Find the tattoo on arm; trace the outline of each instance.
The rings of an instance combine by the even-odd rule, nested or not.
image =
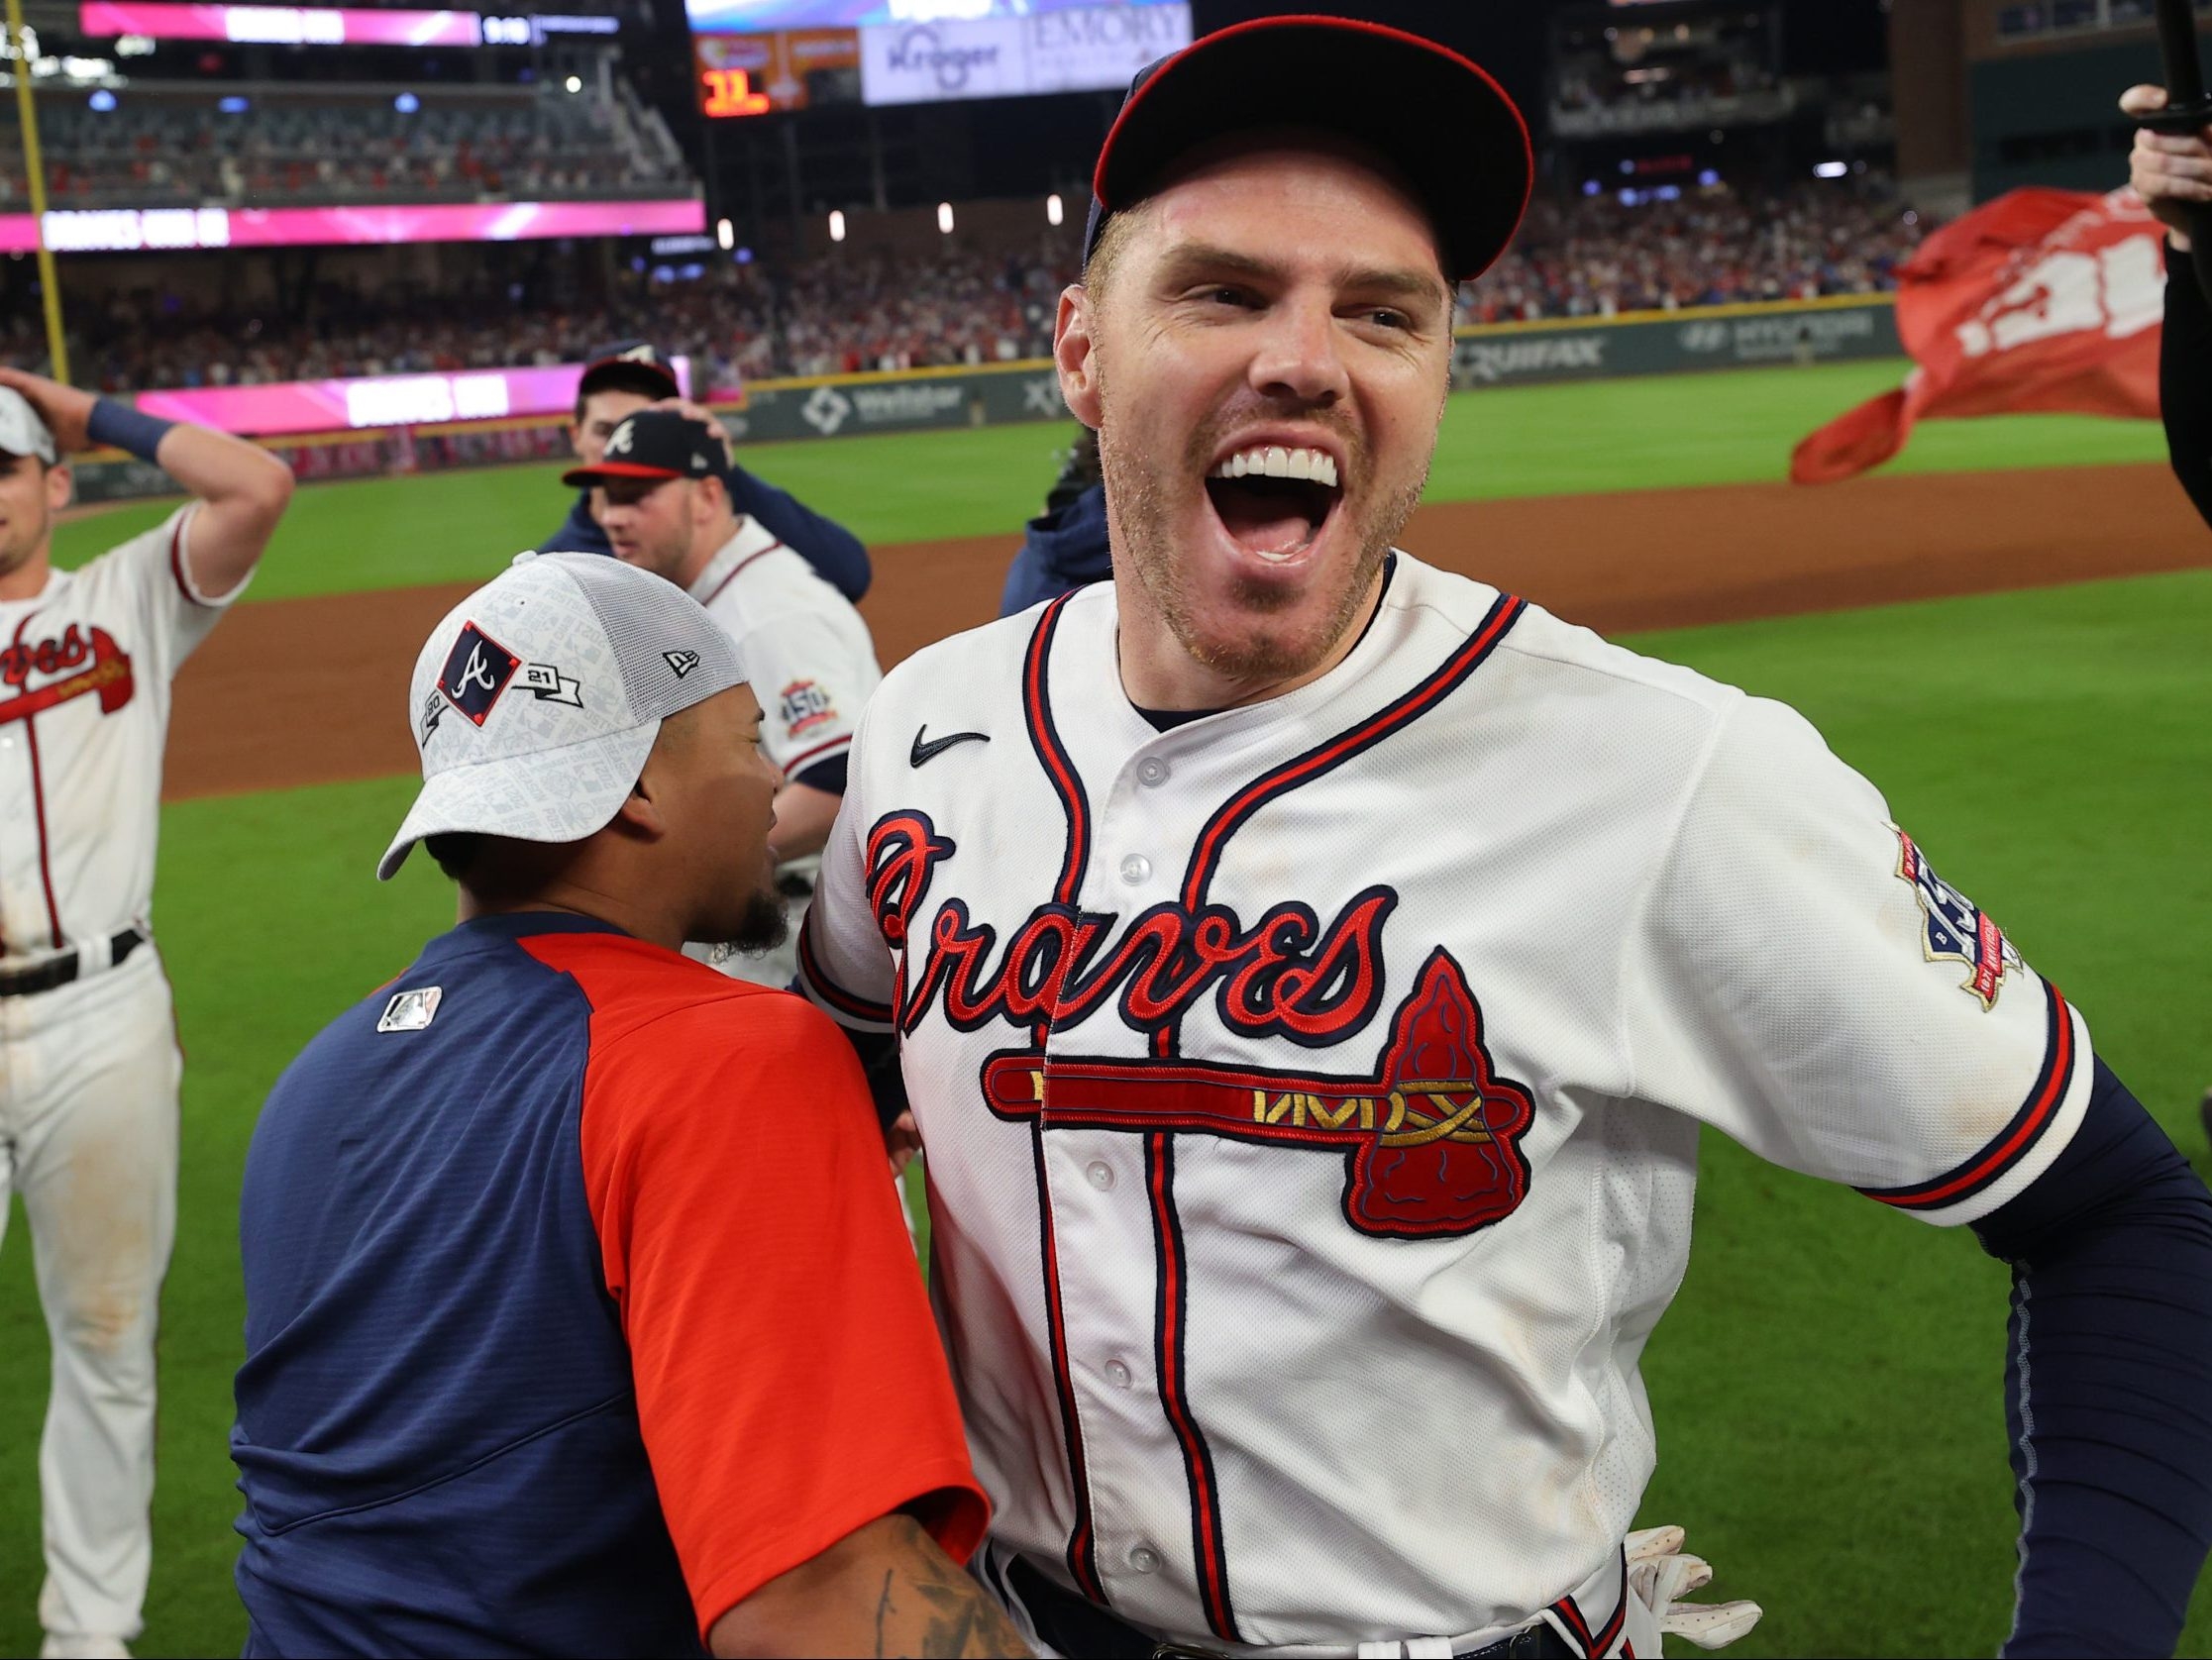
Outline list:
[[[876,1656],[964,1657],[1026,1655],[1029,1651],[1005,1613],[977,1581],[952,1562],[913,1518],[902,1516],[896,1538],[897,1564],[887,1571],[876,1616]]]

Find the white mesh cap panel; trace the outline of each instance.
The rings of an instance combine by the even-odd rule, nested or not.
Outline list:
[[[575,581],[608,641],[631,707],[639,719],[663,719],[750,677],[731,640],[696,601],[673,583],[609,558],[580,554],[539,555],[539,559],[554,562]],[[670,657],[695,652],[698,663],[681,673]]]

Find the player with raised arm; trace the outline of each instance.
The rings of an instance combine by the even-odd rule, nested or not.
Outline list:
[[[1652,1655],[1663,1633],[1713,1645],[1748,1628],[1754,1607],[1679,1603],[1706,1576],[1674,1531],[1631,1532],[1658,1454],[1638,1363],[1686,1269],[1699,1126],[1911,1216],[1973,1229],[2015,1272],[2006,1401],[2023,1521],[2012,1654],[2170,1651],[2212,1532],[2212,1195],[2091,1048],[2086,1022],[1794,712],[1630,651],[1394,547],[1422,491],[1448,388],[1453,291],[1505,250],[1530,193],[1533,158],[1519,111],[1478,65],[1423,39],[1342,19],[1279,16],[1218,31],[1138,76],[1099,157],[1083,278],[1061,296],[1055,358],[1069,407],[1100,434],[1114,578],[931,647],[894,670],[864,718],[801,952],[802,986],[849,1027],[894,1036],[929,1165],[937,1297],[980,1473],[998,1507],[984,1570],[1026,1631],[1060,1654],[1146,1656],[1159,1644],[1373,1655]]]
[[[159,797],[172,676],[241,592],[291,497],[291,473],[263,449],[202,427],[168,423],[42,377],[0,366],[0,1218],[10,1190],[23,1197],[53,1351],[52,1394],[39,1455],[47,1575],[38,1603],[47,1656],[117,1655],[138,1632],[151,1561],[158,1305],[174,1230],[180,1067],[170,990],[150,927]],[[193,498],[152,529],[65,572],[52,564],[53,518],[70,499],[68,455],[100,445],[119,447],[165,469]]]

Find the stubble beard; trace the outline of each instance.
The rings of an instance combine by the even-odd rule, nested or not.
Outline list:
[[[734,923],[720,931],[722,937],[713,941],[715,962],[722,962],[733,956],[763,954],[783,945],[789,937],[790,927],[787,905],[783,894],[772,884],[754,890]]]
[[[1209,632],[1185,578],[1170,519],[1173,494],[1166,471],[1141,445],[1124,444],[1110,408],[1103,363],[1098,383],[1102,412],[1099,442],[1117,559],[1125,557],[1144,591],[1186,653],[1211,672],[1235,682],[1268,684],[1301,676],[1325,659],[1357,620],[1378,571],[1425,491],[1427,463],[1412,482],[1375,495],[1357,513],[1353,528],[1360,554],[1317,624],[1276,629],[1247,627],[1237,632]],[[1247,615],[1288,609],[1307,598],[1305,591],[1240,575],[1229,588],[1230,601]],[[1227,424],[1217,417],[1201,425],[1181,457],[1180,480],[1201,479]],[[1353,433],[1340,430],[1351,477],[1371,477],[1369,448]],[[1348,499],[1336,511],[1353,507]]]

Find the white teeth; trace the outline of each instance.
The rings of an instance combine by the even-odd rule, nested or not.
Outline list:
[[[1227,479],[1251,476],[1263,476],[1313,481],[1334,489],[1339,481],[1338,467],[1334,458],[1319,450],[1305,448],[1255,447],[1226,458],[1213,468],[1211,476]]]

